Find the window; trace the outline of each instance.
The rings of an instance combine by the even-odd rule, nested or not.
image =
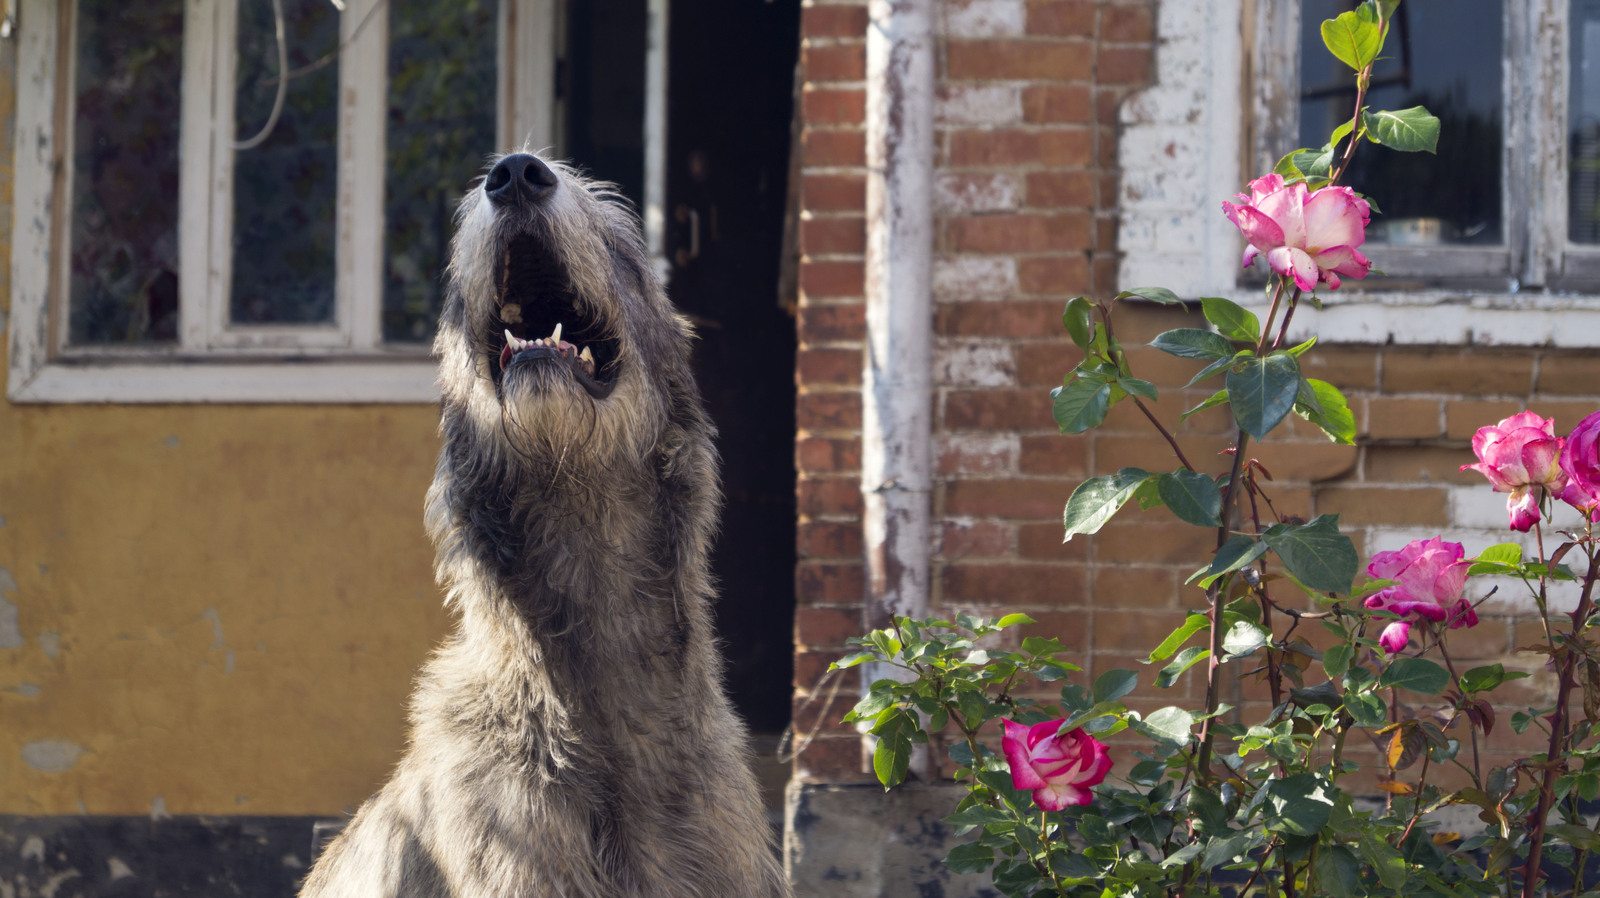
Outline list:
[[[19,13],[17,140],[9,396],[16,401],[430,401],[435,395],[428,350],[442,297],[440,280],[456,202],[489,152],[527,139],[550,144],[555,101],[553,0],[348,0],[342,13],[328,0],[25,0]]]
[[[1386,275],[1320,295],[1328,308],[1295,324],[1333,340],[1600,345],[1600,158],[1600,0],[1405,0],[1394,22],[1367,103],[1376,109],[1425,105],[1442,120],[1439,156],[1397,154],[1370,144],[1361,148],[1345,183],[1375,196],[1385,213],[1374,217],[1366,252]],[[1251,304],[1261,301],[1248,276],[1229,263],[1240,237],[1214,213],[1219,203],[1293,147],[1322,144],[1333,123],[1348,116],[1354,99],[1350,73],[1321,47],[1319,23],[1357,5],[1349,0],[1210,0],[1187,9],[1161,7],[1157,85],[1125,106],[1122,150],[1124,283],[1163,283],[1193,295],[1221,293]],[[1251,98],[1243,115],[1235,107],[1239,96]]]

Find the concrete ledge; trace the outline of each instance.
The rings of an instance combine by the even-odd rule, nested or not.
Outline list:
[[[950,849],[967,838],[957,839],[941,819],[950,814],[966,790],[956,785],[905,785],[886,793],[878,786],[835,786],[790,782],[786,797],[785,865],[797,898],[1001,898],[985,875],[954,875],[941,862]]]

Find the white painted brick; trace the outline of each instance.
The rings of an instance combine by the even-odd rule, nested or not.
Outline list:
[[[934,382],[944,385],[993,387],[1014,385],[1016,381],[1016,365],[1012,349],[1009,345],[972,342],[942,343],[935,347]]]
[[[934,186],[934,199],[935,211],[940,214],[1010,210],[1018,207],[1019,179],[1015,174],[1001,173],[983,175],[944,173],[936,175]]]
[[[950,38],[977,38],[1019,36],[1025,33],[1026,11],[1023,0],[948,0],[942,5],[944,32]]]
[[[944,434],[939,437],[937,448],[942,468],[956,470],[966,473],[1015,473],[1020,452],[1020,438],[1016,435],[967,434]]]
[[[989,84],[985,85],[942,85],[936,96],[935,114],[937,123],[948,125],[1001,125],[1018,123],[1023,120],[1021,86],[1016,84]]]
[[[1008,257],[974,256],[936,259],[932,273],[932,294],[937,301],[1002,300],[1014,295],[1018,290],[1018,278],[1015,260]]]

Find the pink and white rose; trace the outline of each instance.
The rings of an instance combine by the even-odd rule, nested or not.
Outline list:
[[[1404,618],[1422,618],[1435,622],[1448,622],[1451,629],[1477,625],[1478,619],[1472,606],[1463,594],[1471,562],[1464,559],[1464,546],[1437,538],[1413,541],[1400,550],[1376,553],[1367,569],[1369,576],[1396,582],[1366,599],[1364,605],[1369,609],[1388,611]],[[1404,648],[1409,632],[1409,621],[1389,625],[1380,637],[1380,644],[1391,654]]]
[[[1265,254],[1270,268],[1279,275],[1292,276],[1297,287],[1305,291],[1314,290],[1318,282],[1326,282],[1332,290],[1341,286],[1341,277],[1365,278],[1372,264],[1357,248],[1365,242],[1365,228],[1370,219],[1370,206],[1347,187],[1325,187],[1310,193],[1303,181],[1286,185],[1281,174],[1269,174],[1250,182],[1251,195],[1238,194],[1237,203],[1223,202],[1224,212],[1239,229],[1249,244],[1243,254],[1243,266],[1248,267],[1259,254]]]
[[[1104,744],[1078,729],[1057,735],[1063,720],[1043,722],[1030,727],[1005,719],[1002,747],[1010,768],[1014,788],[1032,791],[1035,802],[1044,810],[1059,811],[1069,806],[1089,804],[1093,798],[1091,787],[1102,782],[1113,764]]]
[[[1563,500],[1589,515],[1592,520],[1600,521],[1600,412],[1596,412],[1583,419],[1565,439],[1565,446],[1558,463],[1568,483],[1560,495]]]
[[[1569,479],[1560,464],[1564,440],[1555,436],[1553,419],[1546,419],[1531,411],[1524,411],[1503,420],[1496,425],[1480,428],[1472,439],[1472,447],[1480,463],[1462,466],[1461,470],[1477,470],[1488,478],[1495,491],[1509,493],[1507,504],[1510,528],[1526,533],[1540,518],[1540,505],[1543,495],[1563,496]]]

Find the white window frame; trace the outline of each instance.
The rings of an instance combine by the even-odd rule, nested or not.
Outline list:
[[[1241,235],[1221,214],[1221,203],[1271,166],[1297,135],[1299,0],[1210,0],[1202,3],[1164,3],[1159,5],[1156,84],[1123,104],[1120,284],[1169,286],[1183,296],[1224,295],[1249,306],[1265,307],[1261,291],[1240,284]],[[1518,345],[1600,348],[1600,249],[1567,242],[1567,0],[1508,0],[1506,6],[1505,251],[1450,248],[1402,253],[1375,244],[1368,253],[1382,269],[1388,256],[1415,271],[1510,278],[1508,289],[1386,289],[1380,278],[1318,295],[1326,306],[1320,313],[1306,306],[1294,319],[1294,336],[1316,333],[1323,342]]]
[[[22,0],[18,11],[17,90],[8,397],[13,402],[430,402],[439,398],[428,347],[387,344],[382,340],[384,129],[387,107],[387,11],[381,0],[349,0],[341,21],[340,96],[335,323],[331,325],[233,326],[228,321],[228,286],[231,282],[232,144],[240,127],[232,121],[236,15],[238,0],[187,0],[184,5],[183,96],[180,128],[179,339],[174,347],[68,347],[63,287],[67,283],[74,57],[70,22],[75,0]],[[559,0],[512,0],[502,3],[498,39],[497,144],[494,148],[551,146],[555,113],[555,15]],[[370,10],[373,18],[355,41],[350,35]]]

